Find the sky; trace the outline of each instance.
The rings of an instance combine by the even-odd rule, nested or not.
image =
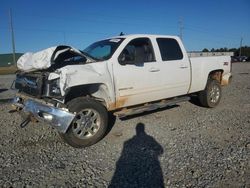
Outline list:
[[[180,35],[180,27],[182,24],[182,34],[184,45],[188,51],[198,51],[204,49],[227,47],[228,48],[239,47],[241,38],[243,39],[241,44],[250,46],[250,0],[176,0],[172,1],[168,0],[108,0],[104,1],[100,0],[70,0],[35,0],[2,0],[0,4],[0,53],[12,53],[12,48],[10,26],[10,8],[12,15],[16,52],[33,52],[57,45],[63,44],[70,45],[79,49],[83,49],[95,41],[118,35],[121,31],[126,34],[151,34]]]

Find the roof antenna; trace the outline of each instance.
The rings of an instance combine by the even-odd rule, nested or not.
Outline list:
[[[119,36],[123,36],[124,34],[122,31]]]

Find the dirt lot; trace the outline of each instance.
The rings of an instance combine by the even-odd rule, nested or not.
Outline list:
[[[7,113],[11,106],[7,104],[0,104],[0,123],[1,127],[0,136],[0,187],[116,187],[225,187],[250,187],[250,82],[250,63],[234,63],[233,68],[233,83],[228,87],[223,88],[223,97],[219,106],[214,109],[208,109],[200,107],[189,102],[182,103],[175,107],[150,113],[123,120],[116,120],[115,124],[107,136],[100,143],[85,149],[75,149],[63,143],[55,131],[43,124],[30,125],[23,129],[18,126],[21,120],[18,115]],[[14,76],[0,77],[0,89],[6,88],[6,82],[10,83]],[[2,90],[0,97],[10,97],[13,93]]]

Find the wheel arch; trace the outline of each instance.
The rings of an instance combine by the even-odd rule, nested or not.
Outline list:
[[[101,103],[107,108],[108,108],[108,104],[110,104],[111,99],[109,93],[108,87],[105,84],[101,83],[95,83],[93,84],[89,84],[73,86],[67,89],[67,91],[65,95],[65,100],[64,102],[65,104],[71,100],[78,97],[88,97],[93,98]]]
[[[218,69],[210,71],[207,77],[207,81],[210,79],[217,80],[221,85],[222,81],[223,69]]]
[[[217,80],[220,84],[222,83],[222,79],[223,71],[222,69],[215,69],[217,70],[213,70],[207,73],[207,80],[205,80],[206,78],[203,80],[202,86],[203,90],[202,88],[203,91],[205,89],[207,84],[209,80]]]

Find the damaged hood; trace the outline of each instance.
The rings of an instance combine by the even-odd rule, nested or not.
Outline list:
[[[91,62],[96,61],[86,54],[70,46],[64,46],[60,45],[62,46],[57,46],[48,48],[37,52],[36,53],[28,52],[23,55],[18,59],[17,64],[18,69],[25,72],[29,72],[31,71],[47,69],[57,62],[63,56],[69,56],[69,54],[77,54],[81,56],[86,58],[86,62]]]

